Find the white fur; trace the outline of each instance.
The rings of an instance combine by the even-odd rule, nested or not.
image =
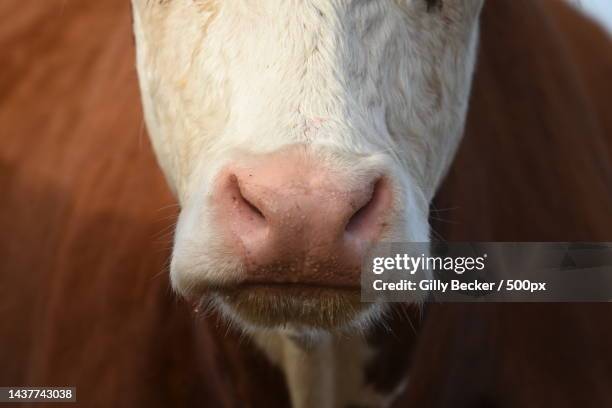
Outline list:
[[[222,165],[237,160],[241,154],[271,152],[291,144],[305,144],[329,156],[339,168],[353,172],[357,184],[362,173],[384,172],[393,180],[397,191],[395,230],[384,239],[423,242],[429,241],[428,206],[452,159],[463,130],[476,51],[479,13],[484,0],[444,0],[442,9],[427,10],[426,0],[133,0],[139,74],[146,121],[159,162],[182,207],[178,225],[171,272],[174,287],[183,294],[201,282],[236,281],[243,267],[221,244],[209,210],[212,182]]]

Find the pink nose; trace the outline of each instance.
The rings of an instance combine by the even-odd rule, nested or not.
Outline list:
[[[282,283],[295,283],[339,287],[357,287],[359,283],[361,262],[365,252],[380,236],[385,227],[392,203],[392,192],[387,180],[379,176],[362,177],[357,184],[350,175],[342,175],[334,172],[303,151],[289,150],[259,158],[246,165],[226,168],[219,177],[214,196],[217,226],[228,240],[229,246],[235,254],[241,257],[246,267],[244,282],[259,284]]]

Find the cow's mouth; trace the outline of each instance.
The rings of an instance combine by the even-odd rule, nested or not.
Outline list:
[[[214,289],[215,296],[246,322],[261,327],[297,327],[327,329],[341,328],[351,323],[368,306],[360,302],[360,292],[358,287],[335,287],[298,283],[250,283],[231,287]]]

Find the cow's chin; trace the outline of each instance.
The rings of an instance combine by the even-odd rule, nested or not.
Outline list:
[[[329,331],[343,330],[353,328],[371,305],[360,301],[360,289],[348,288],[331,288],[320,286],[293,284],[255,284],[211,289],[207,297],[222,313],[225,317],[242,324],[247,328],[254,329],[288,329],[298,331],[324,330]]]

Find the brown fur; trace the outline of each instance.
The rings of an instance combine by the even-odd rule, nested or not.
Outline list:
[[[83,407],[243,406],[245,399],[258,406],[283,405],[287,398],[280,374],[246,346],[240,347],[236,339],[225,339],[216,319],[194,322],[190,309],[171,293],[166,268],[176,208],[153,156],[143,129],[131,37],[129,3],[122,0],[95,2],[31,1],[2,2],[0,13],[11,16],[11,23],[0,26],[3,73],[0,77],[0,200],[0,385],[76,385],[78,400]],[[259,368],[256,376],[238,368],[243,364]],[[275,393],[259,393],[257,389],[275,389]]]
[[[480,56],[465,139],[450,173],[436,199],[432,216],[435,230],[447,240],[544,241],[612,241],[612,81],[612,42],[603,32],[559,1],[510,0],[487,2],[484,10]],[[474,304],[470,305],[437,305],[430,308],[415,354],[409,389],[397,406],[452,407],[612,407],[612,354],[608,346],[612,343],[612,307],[608,304]]]
[[[160,231],[170,231],[176,211],[163,208],[174,203],[158,170],[143,132],[131,41],[129,9],[127,1],[67,2],[60,0],[6,0],[0,3],[0,15],[11,16],[0,27],[2,72],[0,82],[0,385],[76,385],[79,405],[109,407],[160,406],[287,406],[287,394],[279,372],[271,367],[245,342],[241,343],[212,317],[193,322],[189,308],[171,295],[165,266],[170,238],[159,239]],[[466,137],[453,168],[435,202],[436,232],[450,240],[612,240],[612,114],[612,46],[605,34],[557,0],[489,0],[483,16],[482,46]],[[416,348],[409,386],[399,406],[466,407],[495,406],[563,407],[612,405],[611,306],[601,305],[446,305],[431,308]],[[368,380],[383,389],[397,382],[392,373],[404,371],[387,347],[368,368]],[[414,332],[406,329],[392,345],[384,337],[373,343],[395,347],[398,353],[408,353]]]

